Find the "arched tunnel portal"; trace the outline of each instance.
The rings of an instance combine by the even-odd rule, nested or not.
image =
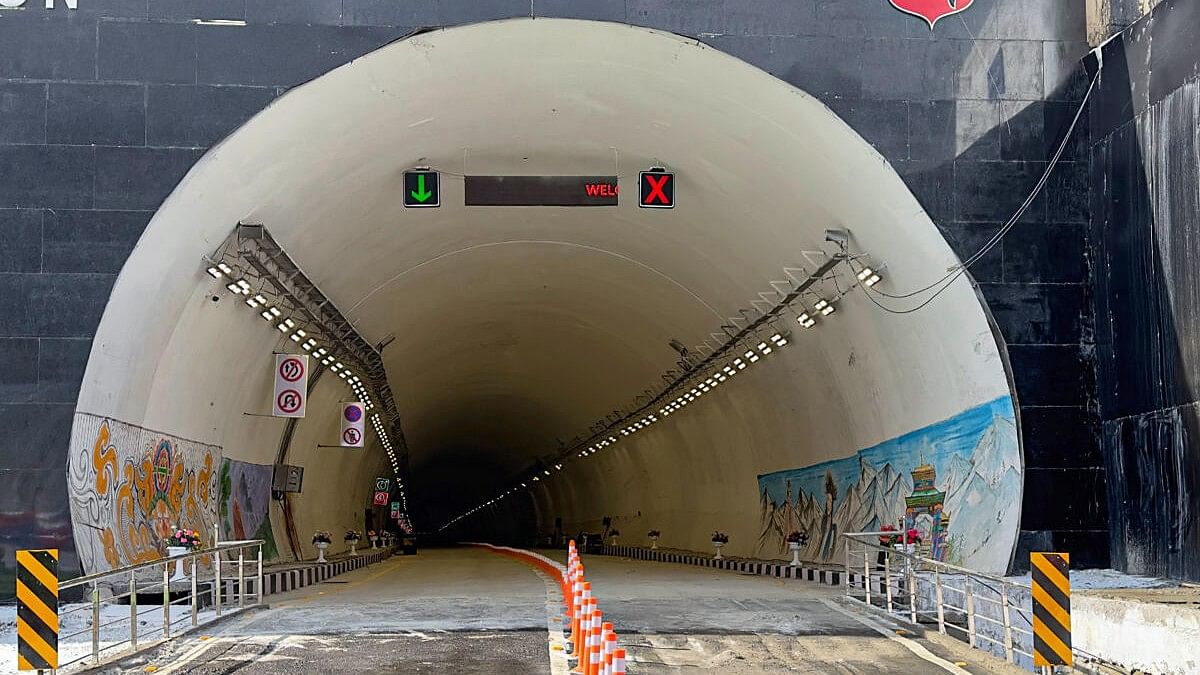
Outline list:
[[[705,551],[713,529],[728,533],[733,554],[778,556],[788,531],[808,531],[807,559],[830,560],[836,535],[913,518],[936,530],[944,558],[994,573],[1007,571],[1019,528],[1023,465],[1005,354],[968,274],[954,273],[962,263],[888,162],[818,100],[729,55],[667,32],[602,22],[519,19],[418,34],[381,49],[287,93],[206,154],[159,209],[119,276],[93,344],[74,423],[69,471],[72,486],[95,485],[92,496],[71,498],[75,537],[85,571],[156,557],[152,531],[178,522],[211,528],[221,482],[267,481],[273,464],[304,466],[303,489],[272,503],[245,536],[270,532],[280,559],[302,554],[310,532],[379,526],[388,513],[370,508],[376,476],[394,478],[417,528],[463,538],[512,538],[544,533],[618,529],[635,539],[654,528],[673,547]],[[368,432],[365,449],[338,448],[338,404],[359,394],[330,368],[312,380],[305,417],[291,423],[271,417],[274,353],[310,354],[324,346],[366,380],[374,406],[385,408],[384,389],[337,347],[358,339],[379,357],[399,422]],[[273,290],[263,269],[250,263],[240,225],[260,226],[352,332],[305,349],[309,338],[338,332],[293,308],[298,324],[279,330],[250,299]],[[465,181],[476,176],[616,176],[621,193],[612,206],[465,206]],[[638,208],[638,173],[656,166],[675,173],[675,209]],[[423,166],[440,174],[440,207],[405,208],[404,171]],[[167,439],[164,476],[134,457],[150,437]],[[924,297],[900,297],[943,278],[937,298],[914,312]],[[132,520],[124,502],[135,494],[158,501]],[[858,276],[868,266],[883,279],[869,289]],[[220,261],[233,270],[217,280],[204,271]],[[240,278],[252,286],[248,294],[226,290]]]

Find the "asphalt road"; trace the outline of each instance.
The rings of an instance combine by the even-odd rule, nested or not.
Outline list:
[[[556,607],[552,588],[528,566],[482,549],[424,549],[416,557],[398,557],[315,586],[268,598],[271,607],[228,620],[210,632],[182,638],[146,658],[125,663],[109,672],[274,675],[308,673],[564,673],[561,656],[551,649]],[[631,658],[630,673],[871,673],[1012,672],[983,663],[983,656],[897,633],[896,627],[841,605],[838,590],[802,583],[671,564],[591,557],[584,564],[608,621],[613,621]],[[967,670],[954,665],[968,660]]]

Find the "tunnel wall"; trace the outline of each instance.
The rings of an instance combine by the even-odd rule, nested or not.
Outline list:
[[[1200,54],[1194,38],[1200,19],[1200,4],[1167,0],[1104,46],[1101,86],[1089,110],[1094,134],[1090,154],[1093,190],[1092,197],[1091,250],[1094,257],[1098,396],[1103,450],[1108,469],[1113,565],[1134,573],[1200,580],[1200,530],[1197,526],[1196,496],[1200,493],[1200,404],[1196,389],[1200,368],[1197,337],[1200,333],[1200,278],[1196,263],[1200,247]]]
[[[16,547],[56,545],[64,549],[64,568],[73,566],[65,468],[78,389],[97,323],[117,272],[158,204],[206,149],[284,91],[422,26],[456,24],[530,13],[528,1],[480,3],[448,0],[415,6],[355,0],[342,3],[240,0],[219,4],[130,0],[81,0],[79,10],[0,10],[0,103],[7,123],[0,130],[0,443],[6,565]],[[959,253],[969,254],[991,235],[1037,179],[1086,84],[1076,63],[1086,50],[1083,3],[1054,0],[978,0],[958,21],[945,20],[933,31],[881,2],[600,2],[581,5],[547,0],[533,4],[533,14],[624,21],[690,35],[752,63],[820,98],[876,147],[897,169]],[[1085,284],[1083,255],[1087,206],[1075,196],[1086,191],[1086,165],[1074,155],[1057,170],[1046,193],[1004,243],[972,269],[1007,344],[1017,390],[1026,465],[1022,522],[1030,540],[1072,549],[1083,564],[1103,564],[1107,558],[1103,472],[1087,413],[1091,393]],[[247,27],[195,25],[195,18],[245,19]],[[1052,494],[1079,507],[1057,510],[1044,501]]]

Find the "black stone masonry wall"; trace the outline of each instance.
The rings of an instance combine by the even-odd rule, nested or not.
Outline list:
[[[844,118],[893,163],[963,258],[975,252],[1013,212],[1043,171],[1087,84],[1077,61],[1086,53],[1084,0],[977,0],[968,11],[940,22],[935,32],[881,0],[78,0],[78,10],[46,10],[40,0],[0,13],[0,543],[8,566],[17,546],[57,546],[64,549],[64,569],[74,566],[64,471],[71,416],[93,334],[115,276],[154,210],[203,151],[283,92],[419,28],[523,16],[555,16],[626,22],[682,33],[733,54],[818,97]],[[1104,471],[1089,410],[1094,404],[1087,274],[1088,174],[1084,131],[1031,211],[1003,242],[972,270],[1007,342],[1023,421],[1026,474],[1023,545],[1071,550],[1078,565],[1108,563]],[[246,26],[199,25],[193,19],[244,19]]]
[[[1200,26],[1200,4],[1192,0],[1163,0],[1152,13],[1105,45],[1100,87],[1089,111],[1094,132],[1090,153],[1093,186],[1091,240],[1094,258],[1098,392],[1103,449],[1108,468],[1113,566],[1137,573],[1200,580],[1200,396],[1200,148],[1200,48],[1195,39]],[[1092,71],[1100,61],[1090,58]]]

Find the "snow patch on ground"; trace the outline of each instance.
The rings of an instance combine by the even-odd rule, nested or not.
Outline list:
[[[59,609],[60,623],[60,637],[59,652],[61,671],[78,669],[91,663],[92,637],[92,607],[86,603],[62,604]],[[101,660],[119,656],[127,651],[130,634],[130,608],[126,605],[101,605],[99,617],[99,643]],[[16,619],[17,609],[15,605],[0,606],[0,674],[17,673],[17,638]],[[138,609],[138,646],[147,646],[163,638],[163,610],[161,605],[140,605]],[[177,635],[191,628],[189,606],[171,606],[171,635]],[[200,611],[197,622],[202,625],[216,618],[213,611]]]
[[[1162,588],[1179,586],[1177,582],[1164,579],[1129,574],[1110,569],[1099,569],[1077,570],[1072,569],[1070,573],[1071,590],[1146,588]],[[1009,577],[1011,581],[1027,586],[1031,584],[1031,574],[1015,577]]]

